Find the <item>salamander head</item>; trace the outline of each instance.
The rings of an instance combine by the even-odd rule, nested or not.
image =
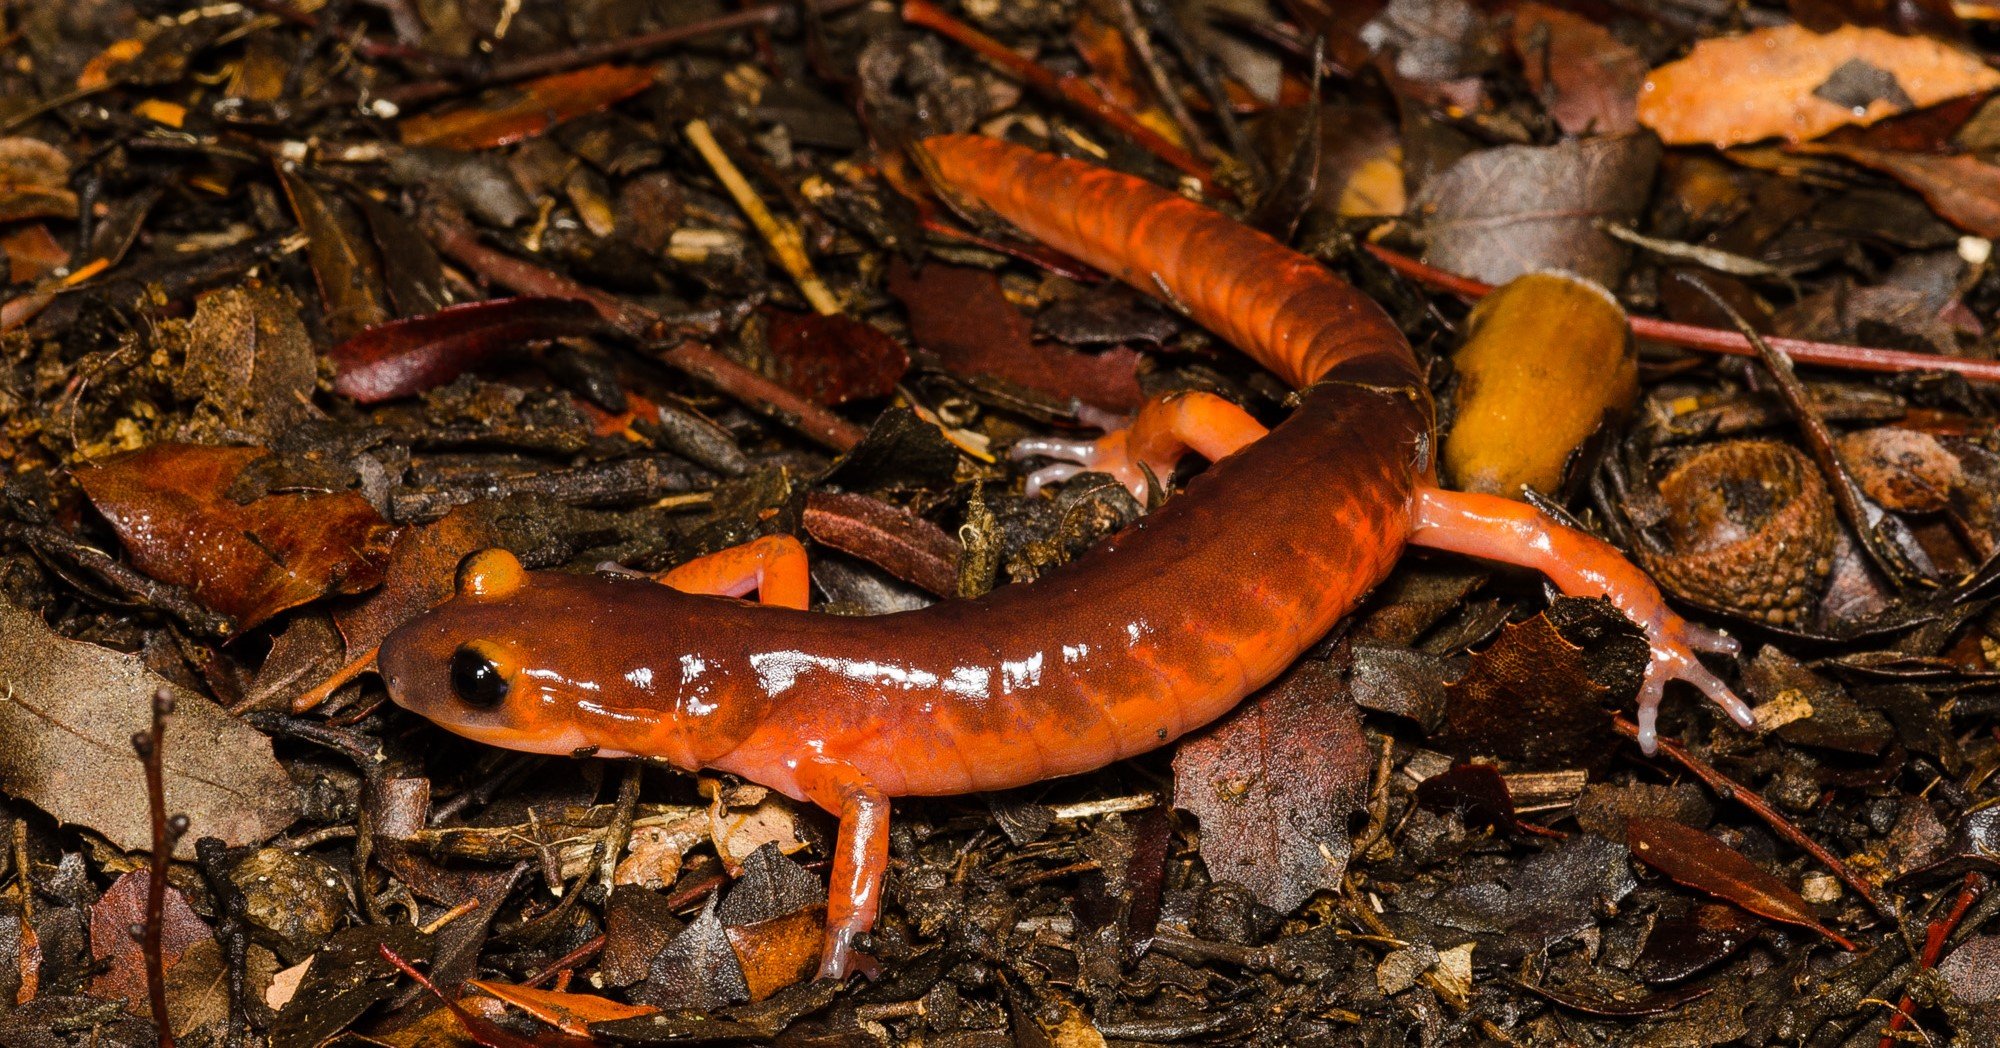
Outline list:
[[[674,619],[694,625],[707,605],[646,580],[612,581],[555,573],[528,573],[511,553],[493,548],[471,554],[460,563],[455,596],[393,631],[381,644],[377,664],[393,701],[449,730],[481,742],[515,750],[561,755],[589,752],[604,756],[653,756],[693,770],[733,746],[754,724],[755,711],[728,710],[706,701],[681,672],[656,673],[656,662],[675,667]],[[684,615],[642,614],[632,606],[664,603],[687,609]]]

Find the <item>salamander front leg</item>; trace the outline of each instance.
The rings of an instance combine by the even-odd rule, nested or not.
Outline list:
[[[1148,495],[1147,470],[1163,482],[1183,455],[1191,451],[1215,462],[1262,437],[1268,430],[1236,404],[1212,394],[1191,391],[1150,400],[1125,426],[1113,428],[1096,440],[1032,438],[1015,442],[1010,453],[1013,458],[1041,457],[1061,460],[1029,474],[1026,493],[1033,497],[1043,486],[1064,481],[1087,468],[1114,476],[1143,503]]]
[[[810,580],[807,552],[797,538],[789,535],[770,535],[700,557],[655,576],[656,580],[681,592],[740,597],[755,591],[760,603],[806,611],[809,606]]]
[[[1745,728],[1754,723],[1750,708],[1696,658],[1695,651],[1734,655],[1741,649],[1735,639],[1690,623],[1669,608],[1655,584],[1616,549],[1594,537],[1565,526],[1525,503],[1495,496],[1420,488],[1416,494],[1410,543],[1539,570],[1568,595],[1603,596],[1644,629],[1653,655],[1638,699],[1639,742],[1644,753],[1653,753],[1657,744],[1656,720],[1666,681],[1677,679],[1693,684]]]
[[[874,960],[857,950],[857,940],[872,927],[878,914],[889,855],[890,799],[848,764],[825,761],[800,770],[799,784],[813,802],[840,816],[829,894],[827,920],[819,977],[839,980],[854,970],[873,977]]]

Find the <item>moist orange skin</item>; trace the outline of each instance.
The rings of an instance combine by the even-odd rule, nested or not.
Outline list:
[[[686,768],[726,770],[841,814],[823,975],[841,976],[858,961],[853,940],[873,922],[887,856],[887,797],[1002,789],[1096,768],[1163,745],[1214,720],[1294,662],[1389,573],[1415,528],[1449,525],[1414,518],[1432,475],[1432,402],[1405,339],[1379,307],[1324,268],[1222,215],[1131,177],[980,137],[950,136],[925,142],[941,179],[1043,242],[1164,298],[1300,389],[1296,411],[1266,435],[1216,462],[1175,498],[1087,554],[1029,584],[1001,587],[985,597],[872,618],[837,617],[676,591],[644,580],[524,572],[511,588],[455,598],[398,630],[382,645],[380,667],[397,702],[467,736],[522,750],[656,756]],[[504,708],[481,712],[456,701],[445,669],[458,646],[474,640],[495,646],[517,670]],[[1635,610],[1649,615],[1658,595],[1640,578]],[[744,591],[734,574],[703,588]],[[1621,557],[1571,543],[1576,556]]]

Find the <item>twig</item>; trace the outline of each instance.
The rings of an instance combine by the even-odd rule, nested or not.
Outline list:
[[[485,245],[474,230],[461,219],[440,209],[429,209],[422,215],[424,230],[440,251],[482,276],[520,293],[572,298],[591,304],[605,319],[641,341],[655,342],[666,335],[667,319],[650,309],[584,286],[551,271]],[[843,418],[690,339],[656,353],[661,362],[710,384],[753,409],[765,413],[835,451],[845,451],[860,442],[865,430]]]
[[[779,264],[784,268],[816,311],[824,316],[842,313],[840,305],[815,271],[805,249],[804,238],[795,224],[772,213],[721,147],[706,121],[697,118],[684,125],[685,134],[742,211],[765,240]]]
[[[185,831],[187,822],[184,816],[168,820],[164,791],[164,747],[165,722],[175,703],[171,690],[163,687],[155,692],[151,707],[151,729],[134,734],[132,744],[143,765],[151,833],[151,848],[145,918],[139,933],[145,964],[150,1008],[156,1026],[159,1048],[173,1048],[174,1042],[167,1001],[162,943],[162,932],[168,865],[176,839]]]
[[[522,987],[533,988],[552,980],[565,969],[572,969],[593,957],[602,950],[608,940],[606,934],[600,933],[569,953],[545,966],[542,970],[521,983]]]
[[[1931,921],[1927,927],[1925,945],[1919,960],[1919,969],[1926,970],[1936,967],[1953,933],[1986,888],[1986,876],[1976,871],[1965,873],[1961,889],[1950,911],[1944,918]],[[1886,1027],[1878,1048],[1893,1048],[1898,1040],[1896,1033],[1908,1024],[1914,1010],[1913,1000],[1906,990],[1901,996],[1895,1011]]]
[[[1849,370],[1891,374],[1918,371],[1943,371],[1959,374],[1971,381],[2000,383],[2000,362],[1769,336],[1767,343],[1798,363]],[[1749,357],[1757,356],[1756,348],[1741,333],[1633,315],[1630,326],[1637,337],[1716,354]],[[1363,247],[1371,255],[1400,274],[1432,288],[1475,300],[1493,292],[1495,286],[1448,272],[1374,243]]]
[[[1031,87],[1103,123],[1169,165],[1195,179],[1206,193],[1213,183],[1213,171],[1192,153],[1150,128],[1081,76],[1059,75],[1019,54],[925,0],[905,0],[901,11],[905,21],[937,32],[972,50],[997,67]]]
[[[1777,834],[1805,851],[1851,888],[1876,911],[1885,916],[1894,916],[1875,895],[1871,887],[1841,861],[1770,806],[1754,791],[1737,783],[1707,763],[1694,756],[1678,741],[1661,737],[1657,751],[1700,778],[1720,797],[1738,802],[1769,825]],[[1611,723],[1615,731],[1628,738],[1637,739],[1639,730],[1635,723],[1621,716],[1614,716]]]
[[[498,62],[482,76],[465,81],[430,81],[400,85],[381,92],[379,96],[399,106],[414,105],[473,90],[614,60],[638,58],[701,37],[774,24],[798,4],[793,0],[781,0],[652,32],[561,51]],[[823,0],[810,6],[821,16],[836,14],[861,4],[865,0]]]
[[[232,620],[201,605],[184,588],[152,579],[121,563],[109,554],[74,538],[53,527],[0,521],[0,538],[17,541],[43,555],[64,559],[89,572],[121,592],[130,600],[173,616],[199,635],[212,638],[230,638],[235,628]]]

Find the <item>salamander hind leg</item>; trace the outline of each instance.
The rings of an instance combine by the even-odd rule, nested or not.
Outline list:
[[[1144,504],[1148,494],[1148,474],[1163,483],[1183,455],[1192,452],[1214,462],[1261,438],[1268,431],[1238,405],[1213,394],[1188,391],[1149,400],[1130,421],[1095,440],[1033,438],[1017,441],[1010,454],[1017,460],[1036,457],[1059,460],[1029,474],[1026,494],[1035,495],[1046,485],[1061,482],[1086,469],[1112,475]]]
[[[789,535],[772,535],[702,556],[655,576],[656,580],[682,592],[741,597],[754,591],[762,604],[802,610],[809,608],[810,580],[807,552],[797,538]]]
[[[1682,680],[1694,685],[1745,728],[1753,725],[1751,709],[1697,659],[1696,652],[1735,655],[1741,648],[1736,640],[1686,621],[1666,605],[1664,597],[1650,579],[1616,549],[1598,539],[1565,526],[1525,503],[1495,496],[1420,488],[1416,494],[1410,542],[1538,570],[1569,595],[1606,597],[1645,631],[1653,655],[1638,699],[1639,743],[1649,755],[1656,749],[1658,709],[1668,680]]]
[[[799,769],[798,784],[813,802],[840,817],[829,892],[827,922],[818,977],[838,980],[855,971],[874,978],[874,960],[858,950],[858,940],[871,929],[878,914],[889,855],[889,799],[852,766],[834,761],[819,761]]]

